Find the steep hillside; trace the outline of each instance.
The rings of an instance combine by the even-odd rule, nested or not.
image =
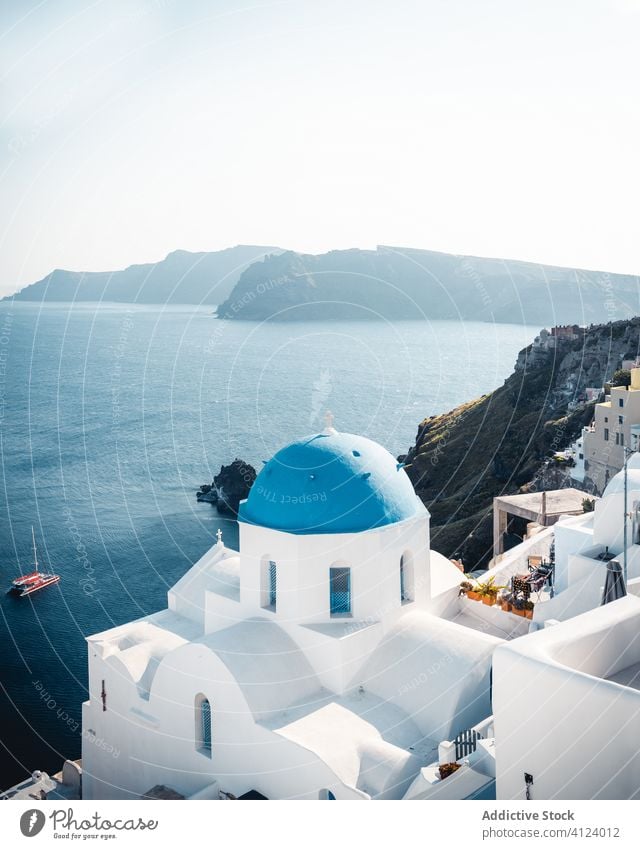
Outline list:
[[[611,319],[629,317],[640,312],[639,279],[633,276],[555,267],[510,260],[480,258],[427,251],[379,246],[375,251],[351,250],[333,251],[318,256],[301,254],[289,251],[250,266],[242,275],[229,297],[219,308],[219,317],[227,319],[274,319],[284,321],[316,319],[444,319],[459,318],[544,325],[571,322],[586,324],[601,320],[605,315]]]
[[[125,270],[104,272],[76,272],[57,269],[41,280],[26,287],[13,296],[16,300],[37,301],[109,301],[131,303],[157,303],[218,304],[228,297],[243,271],[250,265],[267,254],[280,251],[276,248],[243,245],[220,251],[204,253],[193,253],[186,251],[174,251],[160,262],[129,266]]]
[[[582,338],[562,343],[557,350],[534,349],[531,345],[520,353],[514,372],[498,390],[446,413],[426,419],[420,424],[415,444],[402,459],[418,493],[432,514],[432,547],[450,556],[462,556],[467,569],[485,565],[491,553],[492,535],[492,498],[503,493],[513,493],[539,477],[545,469],[545,460],[568,445],[593,416],[593,404],[584,403],[584,388],[602,386],[625,359],[635,359],[640,352],[640,317],[631,320],[590,327]]]

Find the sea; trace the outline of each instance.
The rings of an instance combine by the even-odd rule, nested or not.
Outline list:
[[[196,502],[196,490],[237,456],[258,469],[284,443],[322,429],[325,411],[331,409],[336,429],[367,435],[398,456],[413,443],[420,421],[497,388],[511,372],[519,350],[532,341],[539,328],[524,325],[453,321],[275,323],[218,320],[209,307],[79,303],[49,305],[0,301],[0,719],[0,791],[38,769],[56,773],[64,760],[81,754],[81,706],[87,695],[86,636],[164,608],[167,591],[212,544],[219,527],[228,546],[237,545],[237,523],[219,516],[210,504]],[[14,576],[32,569],[32,527],[41,567],[60,573],[62,582],[23,599],[6,593]]]

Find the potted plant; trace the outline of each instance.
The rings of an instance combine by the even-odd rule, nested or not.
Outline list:
[[[493,605],[495,602],[499,591],[505,589],[505,587],[496,585],[494,575],[484,582],[479,584],[477,588],[483,603],[489,606]]]
[[[511,606],[511,612],[519,616],[524,617],[524,606],[525,602],[523,598],[519,597],[515,597],[512,601]]]
[[[442,781],[459,769],[461,765],[456,762],[450,762],[452,763],[440,764],[438,768],[440,778]]]
[[[464,580],[464,581],[460,583],[459,596],[468,595],[469,591],[473,591],[473,586],[472,582],[468,580]]]
[[[534,603],[529,600],[524,601],[524,617],[531,620],[533,617]]]
[[[506,612],[510,612],[512,607],[512,594],[508,590],[504,590],[499,593],[498,598],[498,602],[502,610]]]

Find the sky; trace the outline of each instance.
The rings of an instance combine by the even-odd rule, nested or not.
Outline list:
[[[255,0],[245,3],[232,0],[0,0],[0,294],[7,294],[55,269],[109,270],[160,259],[173,249],[215,250],[241,243],[278,246],[312,253],[380,244],[520,259],[640,274],[638,199],[640,195],[640,73],[636,50],[640,39],[640,0]]]

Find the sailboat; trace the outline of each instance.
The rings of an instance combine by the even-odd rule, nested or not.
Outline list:
[[[34,566],[33,571],[28,574],[19,577],[13,580],[10,592],[18,593],[22,597],[30,594],[47,586],[58,583],[61,579],[59,575],[51,573],[43,572],[39,571],[34,529],[32,528],[32,535]]]

